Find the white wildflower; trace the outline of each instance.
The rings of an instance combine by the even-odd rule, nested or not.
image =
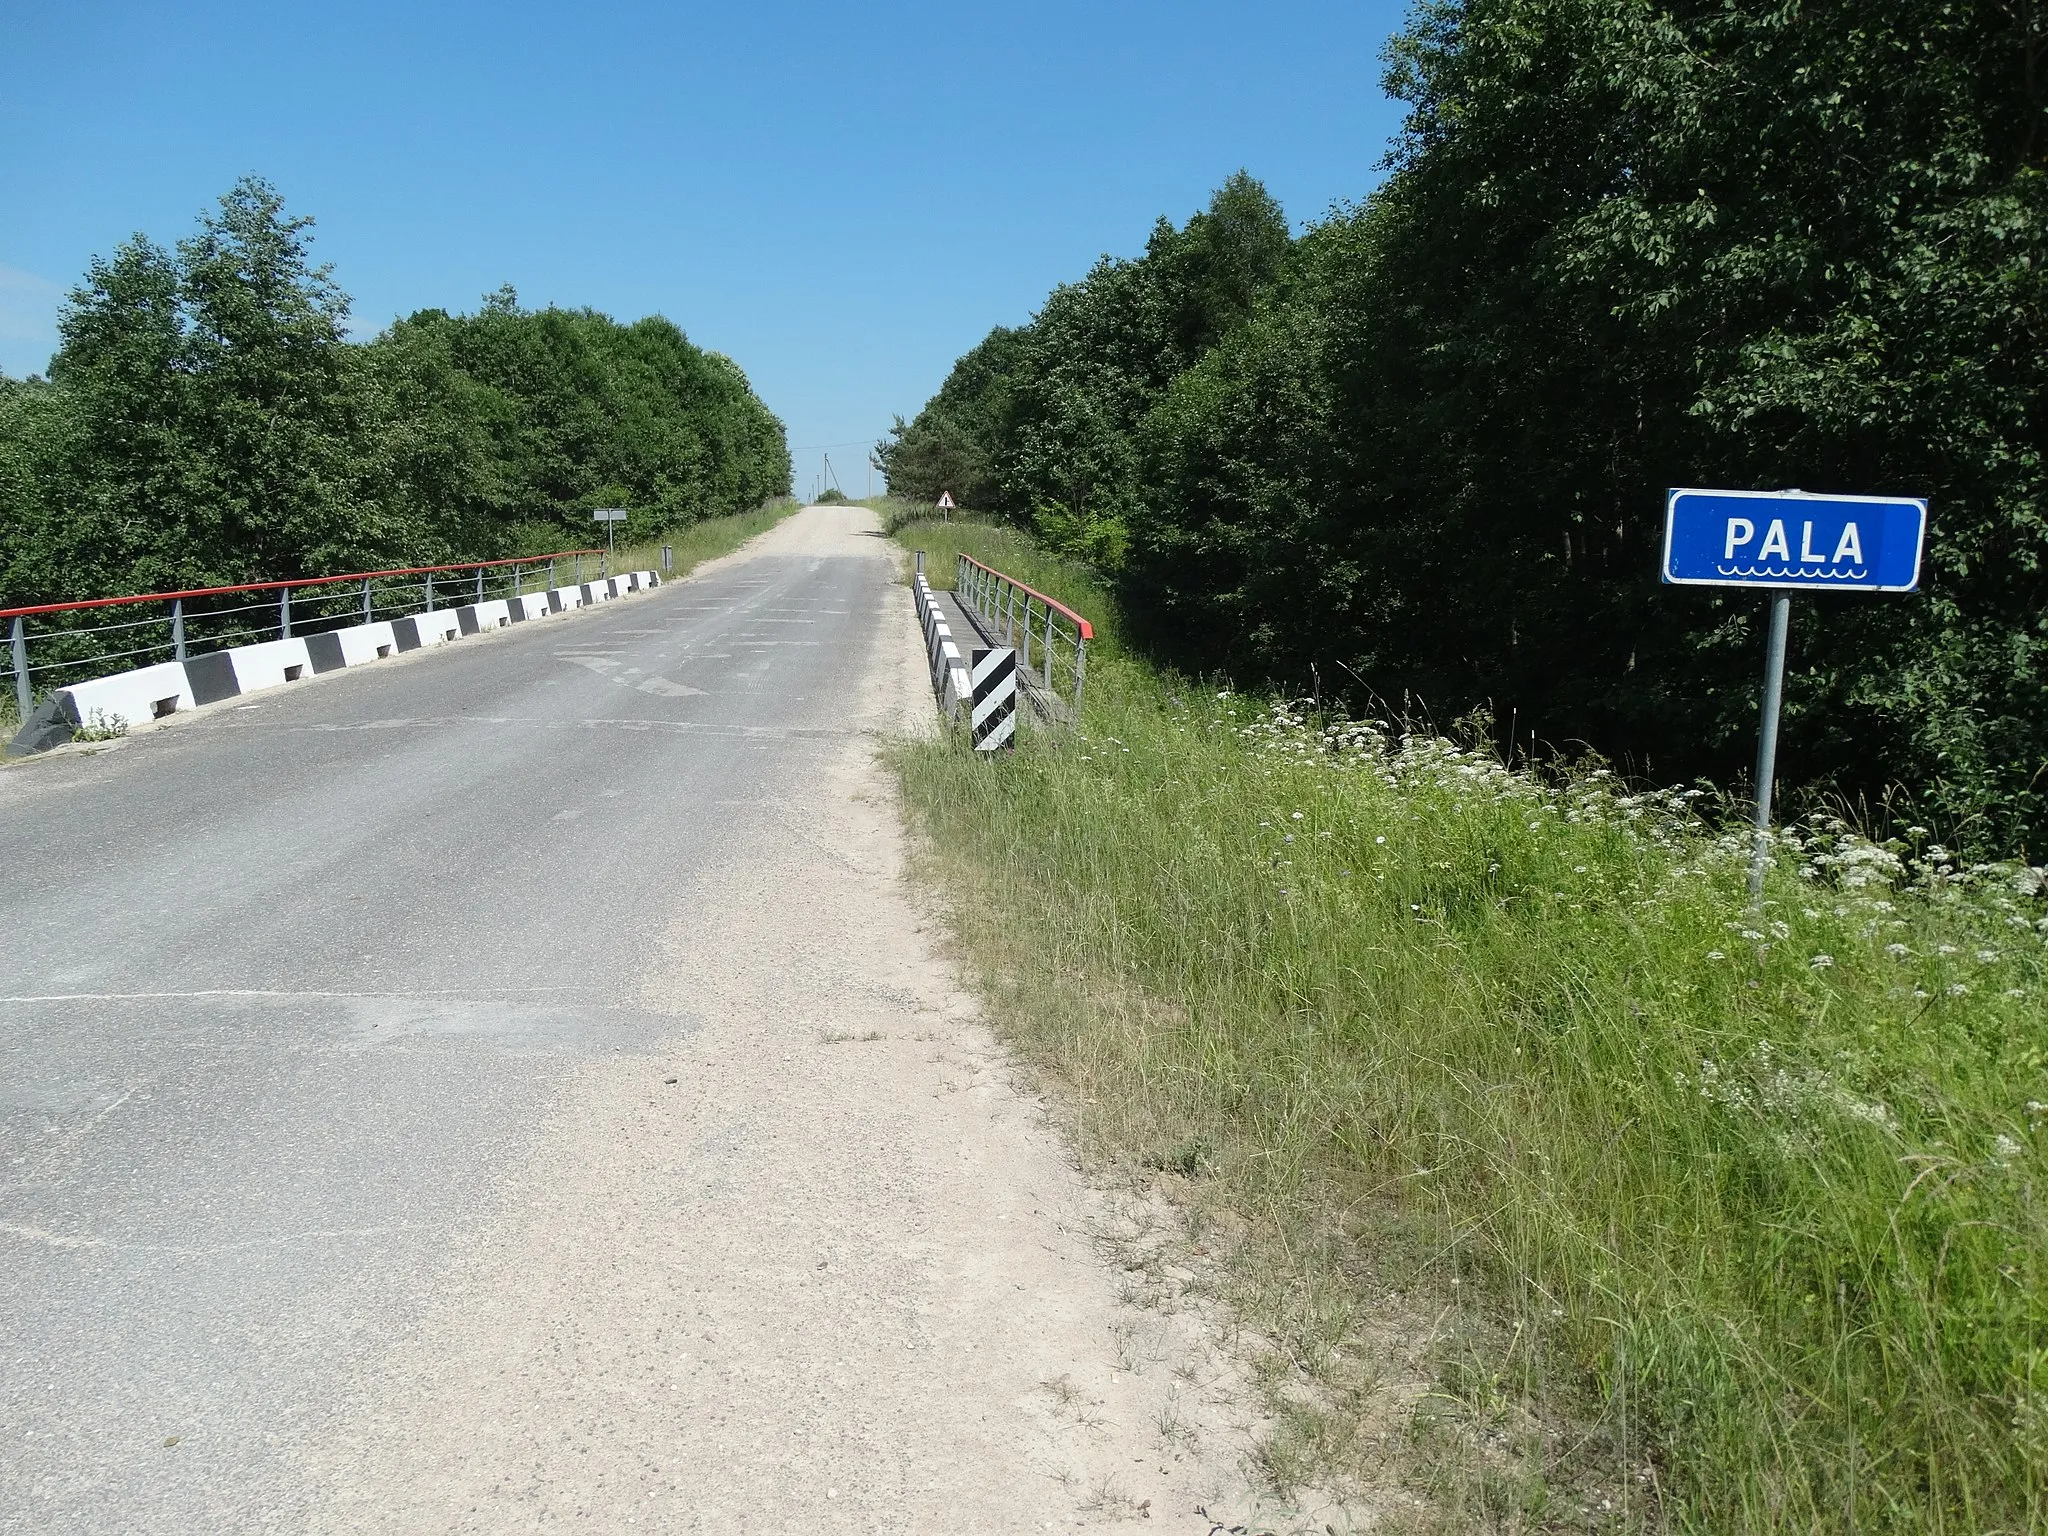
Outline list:
[[[1814,955],[1809,962],[1812,967],[1816,969],[1830,968],[1836,963],[1831,955],[1823,953]]]

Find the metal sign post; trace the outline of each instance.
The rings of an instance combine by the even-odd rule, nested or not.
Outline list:
[[[615,553],[613,533],[614,526],[627,518],[627,511],[616,509],[597,509],[592,512],[592,519],[605,523],[607,531],[607,550],[605,567],[601,574],[608,576],[610,564],[614,563]]]
[[[1754,843],[1748,885],[1752,899],[1761,898],[1766,870],[1792,591],[1917,592],[1929,510],[1926,498],[1815,495],[1797,491],[1769,492],[1674,489],[1668,493],[1662,580],[1675,585],[1743,586],[1773,589],[1758,745]]]

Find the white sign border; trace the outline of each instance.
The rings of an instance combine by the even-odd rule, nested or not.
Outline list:
[[[1666,515],[1660,573],[1664,584],[1810,592],[1915,593],[1920,585],[1931,506],[1929,498],[1921,497],[1833,494],[1797,490],[1755,491],[1689,487],[1667,488]],[[1671,548],[1676,500],[1681,494],[1788,502],[1804,501],[1839,502],[1849,501],[1877,505],[1903,505],[1917,507],[1921,513],[1920,530],[1910,584],[1822,588],[1810,582],[1690,577],[1676,577],[1671,574]]]

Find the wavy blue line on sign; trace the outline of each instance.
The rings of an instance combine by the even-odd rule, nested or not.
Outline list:
[[[1764,579],[1796,578],[1801,580],[1859,582],[1868,580],[1870,574],[1866,568],[1858,567],[1837,570],[1800,567],[1763,567],[1716,564],[1717,573],[1725,576]]]

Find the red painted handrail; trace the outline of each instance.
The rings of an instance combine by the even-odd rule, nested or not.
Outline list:
[[[549,560],[606,554],[603,549],[583,549],[504,559],[353,573],[341,575],[163,592],[7,608],[0,608],[0,619],[64,611],[70,611],[247,592],[274,591],[376,579],[457,571],[468,571],[514,565],[532,565]]]
[[[1077,626],[1081,641],[1092,641],[1094,636],[1091,624],[1071,608],[987,565],[971,556],[962,554],[960,558],[1007,583],[1067,617]],[[4,616],[4,611],[0,611],[0,616]]]

